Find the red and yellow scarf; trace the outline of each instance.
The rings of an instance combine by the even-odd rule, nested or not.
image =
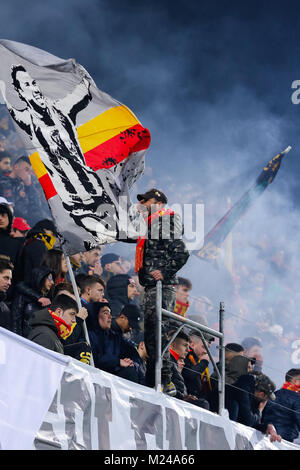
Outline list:
[[[135,272],[139,272],[143,265],[144,247],[146,239],[146,236],[142,237],[138,237],[137,244],[135,258]],[[166,215],[174,215],[174,213],[171,209],[167,209],[163,208],[148,216],[147,220],[148,224],[148,229],[151,225],[152,221],[158,218],[159,217]]]
[[[290,382],[285,382],[282,387],[283,389],[287,389],[293,391],[297,393],[300,393],[300,385],[297,385]]]
[[[70,336],[72,332],[74,327],[75,327],[76,323],[73,323],[72,326],[67,324],[64,320],[56,315],[55,314],[54,312],[49,309],[48,310],[52,317],[55,322],[56,326],[58,330],[58,336],[62,338],[63,339],[65,339]]]
[[[201,374],[201,379],[202,385],[204,386],[204,390],[206,388],[211,391],[212,389],[209,373],[209,369],[207,366],[204,371]],[[191,352],[188,356],[188,358],[193,365],[199,364],[201,360],[199,359],[196,361],[192,353]]]
[[[175,313],[184,317],[186,317],[186,313],[188,308],[189,308],[189,302],[185,303],[181,302],[178,300],[176,300],[176,303],[174,311]]]

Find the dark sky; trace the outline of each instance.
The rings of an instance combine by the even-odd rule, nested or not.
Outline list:
[[[205,202],[205,232],[226,212],[228,196],[233,204],[253,182],[270,159],[289,145],[293,148],[285,158],[275,180],[237,228],[247,242],[254,244],[263,233],[267,234],[274,246],[283,246],[292,265],[298,266],[300,253],[298,242],[300,223],[300,106],[292,103],[292,82],[300,79],[300,3],[295,1],[277,2],[270,1],[136,0],[76,0],[43,2],[39,0],[24,1],[16,0],[1,3],[0,29],[1,37],[33,45],[63,58],[73,57],[86,68],[100,88],[131,108],[151,134],[152,142],[146,157],[147,169],[135,190],[143,190],[153,184],[165,191],[173,202]],[[182,273],[191,279],[202,280],[194,284],[193,292],[204,295],[217,291],[217,299],[222,300],[219,280],[213,276],[204,275],[208,282],[205,286],[199,272],[201,262],[191,259]],[[256,253],[247,249],[248,262],[254,269],[259,260]]]

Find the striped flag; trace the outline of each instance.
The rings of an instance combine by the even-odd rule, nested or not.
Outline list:
[[[86,70],[73,59],[64,60],[32,46],[5,40],[0,40],[1,67],[0,72],[0,90],[8,110],[22,139],[36,175],[43,189],[63,245],[64,251],[68,254],[84,251],[98,244],[111,243],[120,238],[120,233],[126,232],[128,222],[132,229],[138,228],[142,222],[141,217],[131,202],[129,191],[137,180],[143,173],[145,164],[145,154],[150,144],[150,133],[140,122],[131,110],[98,88]],[[127,215],[125,226],[120,227],[124,211]],[[120,210],[120,197],[124,203]]]

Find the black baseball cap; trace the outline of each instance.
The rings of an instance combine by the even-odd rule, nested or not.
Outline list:
[[[147,201],[148,200],[152,198],[154,198],[159,202],[163,202],[165,205],[168,201],[168,200],[165,194],[161,191],[157,189],[153,188],[150,188],[146,193],[142,194],[138,194],[137,197],[138,201],[145,200]]]
[[[138,306],[134,304],[125,304],[120,313],[121,316],[121,314],[125,315],[128,319],[130,327],[131,327],[135,330],[139,331],[140,329],[139,323],[141,319],[141,314],[140,310]]]

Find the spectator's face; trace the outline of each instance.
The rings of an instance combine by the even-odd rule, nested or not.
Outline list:
[[[12,275],[12,271],[9,269],[4,269],[0,274],[0,292],[6,292],[10,286],[11,284]]]
[[[197,357],[200,358],[204,355],[208,354],[207,353],[206,349],[201,339],[199,337],[199,339],[197,338],[190,342],[190,345]],[[208,344],[207,342],[208,347],[210,346],[209,342]]]
[[[70,257],[71,260],[76,264],[80,265],[82,260],[82,253],[78,253],[76,254],[75,254],[71,256]]]
[[[46,291],[50,291],[50,290],[54,284],[54,280],[52,274],[50,273],[45,279],[44,283],[44,287]]]
[[[111,325],[112,318],[110,308],[106,306],[103,306],[99,311],[98,316],[98,320],[99,324],[102,329],[106,330],[110,329]]]
[[[256,362],[260,364],[264,363],[263,362],[262,348],[260,346],[256,345],[253,345],[249,350],[245,350],[244,352],[244,356],[252,358],[256,358]]]
[[[95,283],[90,287],[90,302],[97,302],[101,300],[103,298],[104,294],[104,289],[103,287],[99,282]]]
[[[27,162],[21,161],[20,162],[14,165],[13,169],[16,176],[21,179],[24,183],[29,183],[27,182],[31,180],[31,167]]]
[[[75,323],[76,323],[76,315],[77,313],[74,308],[73,310],[71,307],[71,309],[67,309],[61,312],[59,316],[70,326]],[[61,310],[60,308],[59,310]]]
[[[114,275],[120,274],[124,274],[120,258],[118,258],[120,259],[113,262],[109,263],[105,266],[105,269],[109,272],[110,272]]]
[[[0,162],[0,170],[5,171],[10,171],[11,169],[11,161],[9,157],[7,157],[3,158]]]
[[[138,293],[137,288],[135,284],[136,283],[130,283],[127,288],[128,298],[131,300],[133,300],[137,294]]]
[[[87,252],[85,252],[85,255],[86,263],[90,266],[94,267],[97,262],[99,262],[99,261],[101,257],[101,250],[99,249],[95,249]]]
[[[25,237],[28,232],[29,231],[26,231],[22,232],[17,229],[13,228],[11,232],[11,236],[14,238],[21,238]]]
[[[0,213],[0,229],[4,229],[3,230],[8,228],[9,224],[9,218],[7,213]]]
[[[189,351],[189,342],[186,340],[182,338],[177,338],[173,343],[173,347],[171,346],[172,349],[178,354],[181,359],[184,359],[187,355]]]
[[[176,300],[183,303],[187,303],[189,298],[190,290],[187,286],[182,285],[178,285],[176,288]]]
[[[128,260],[124,260],[124,262],[123,260],[121,264],[122,266],[123,272],[126,274],[131,268],[131,262]]]
[[[61,272],[62,274],[66,274],[68,271],[68,269],[66,259],[64,255],[62,255],[61,260]]]
[[[147,200],[142,200],[138,202],[137,206],[137,210],[142,213],[150,214],[153,213],[161,208],[163,204],[160,202],[156,202],[158,201],[154,198],[151,198]]]
[[[290,379],[290,382],[298,386],[300,386],[300,375],[297,375]]]

